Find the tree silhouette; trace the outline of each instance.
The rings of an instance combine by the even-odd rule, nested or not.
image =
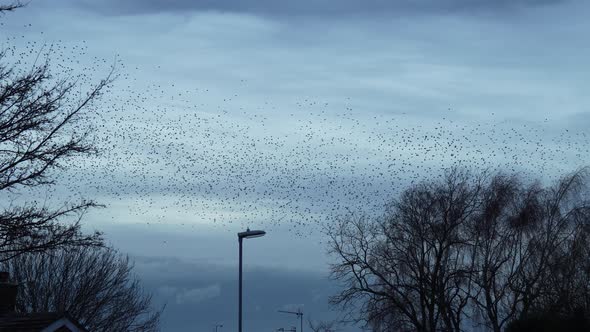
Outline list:
[[[20,62],[10,63],[6,51],[1,51],[0,56],[0,193],[6,202],[0,209],[0,261],[5,261],[23,253],[43,251],[60,247],[95,245],[102,243],[100,233],[85,235],[80,230],[80,219],[87,209],[98,206],[93,200],[82,200],[78,202],[66,202],[58,206],[21,197],[30,194],[26,190],[47,188],[55,184],[55,171],[63,167],[75,157],[88,155],[96,152],[91,139],[91,127],[83,116],[98,99],[101,93],[112,81],[112,72],[95,84],[84,95],[78,92],[80,86],[76,77],[54,78],[49,60],[25,68]],[[13,10],[22,6],[19,2],[0,6],[0,13]],[[21,195],[18,199],[11,199],[16,193]]]
[[[100,247],[81,247],[70,250],[57,249],[43,253],[32,253],[24,254],[4,263],[4,267],[19,285],[16,309],[20,312],[67,312],[86,327],[90,331],[105,332],[114,331],[129,332],[158,331],[160,312],[153,309],[151,305],[151,296],[143,291],[138,280],[131,272],[133,265],[129,259],[110,248]]]
[[[312,332],[335,332],[339,330],[336,328],[338,324],[338,321],[334,320],[326,321],[313,321],[312,319],[308,319],[308,325]]]
[[[559,310],[565,315],[581,308],[585,315],[589,313],[590,278],[588,240],[590,221],[590,203],[586,185],[587,171],[583,170],[565,177],[552,186],[544,187],[537,182],[527,183],[516,175],[492,174],[474,175],[468,172],[452,169],[440,180],[426,181],[408,188],[389,207],[381,219],[351,214],[344,217],[330,230],[331,250],[337,261],[332,267],[332,276],[344,284],[344,290],[332,298],[332,302],[347,308],[355,320],[364,322],[376,331],[461,331],[471,322],[475,322],[494,331],[502,331],[510,321],[533,313]]]

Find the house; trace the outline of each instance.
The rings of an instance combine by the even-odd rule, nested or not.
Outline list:
[[[52,312],[46,313],[19,313],[15,312],[16,297],[18,290],[18,284],[10,282],[8,272],[0,272],[0,332],[89,332],[74,319],[69,317],[67,313],[56,313]]]

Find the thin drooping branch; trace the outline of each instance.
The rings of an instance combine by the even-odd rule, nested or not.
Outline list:
[[[0,4],[0,13],[13,11],[24,6],[24,4],[20,1],[14,1],[14,2],[7,4]]]

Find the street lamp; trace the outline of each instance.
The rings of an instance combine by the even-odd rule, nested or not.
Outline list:
[[[218,328],[222,328],[223,326],[223,324],[216,324],[215,327],[215,332],[218,332]]]
[[[238,233],[239,247],[239,328],[238,332],[242,332],[242,245],[243,239],[248,238],[254,238],[264,236],[267,232],[260,230],[250,230],[249,228],[244,232]]]
[[[292,314],[298,315],[297,316],[300,320],[301,329],[300,332],[303,332],[303,313],[300,308],[297,312],[281,310],[278,310],[278,312]]]

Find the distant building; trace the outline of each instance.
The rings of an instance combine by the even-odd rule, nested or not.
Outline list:
[[[10,282],[8,272],[0,272],[0,332],[89,332],[66,313],[19,313],[15,312],[16,297],[18,290],[18,284]]]

